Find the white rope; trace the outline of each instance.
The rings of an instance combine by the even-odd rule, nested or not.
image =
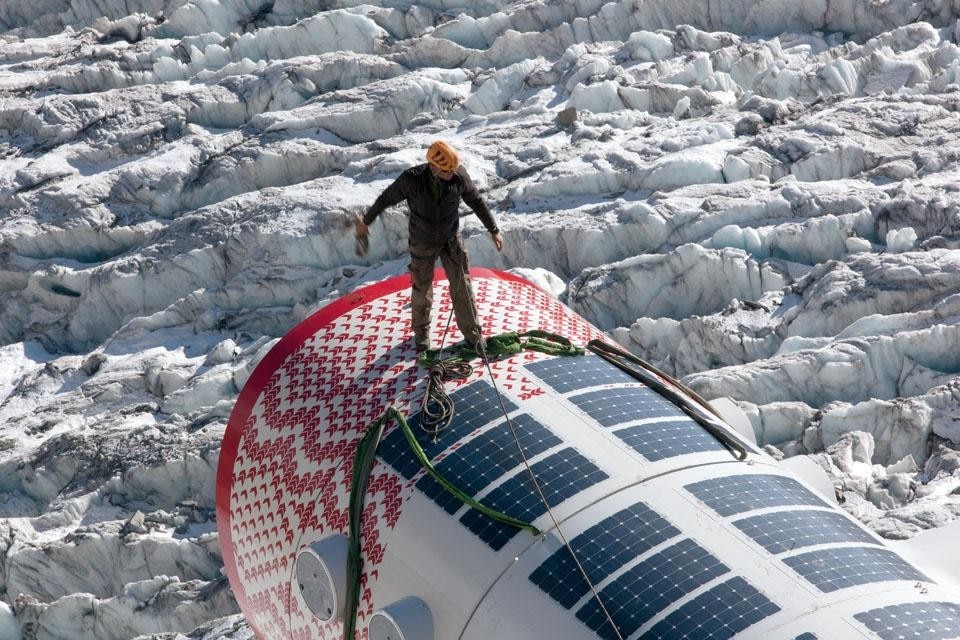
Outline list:
[[[578,558],[568,539],[565,535],[534,474],[531,466],[523,450],[516,431],[506,409],[491,368],[484,352],[481,350],[481,356],[486,366],[499,401],[500,406],[516,444],[524,465],[537,494],[543,503],[558,534],[582,576],[586,582],[599,607],[619,640],[624,640],[612,617],[602,600],[596,587],[591,580]]]
[[[529,477],[537,494],[544,505],[553,525],[579,571],[589,587],[594,598],[615,633],[618,640],[624,640],[611,615],[601,599],[598,591],[579,560],[572,546],[563,531],[540,485],[524,452],[515,428],[509,416],[486,354],[486,346],[481,333],[477,350],[486,368],[498,399],[499,404]],[[478,319],[475,314],[474,321],[476,326],[480,327]]]

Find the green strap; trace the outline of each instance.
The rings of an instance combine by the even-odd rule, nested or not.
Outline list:
[[[584,355],[585,349],[572,344],[570,340],[558,334],[540,330],[531,330],[524,332],[508,332],[486,338],[486,356],[513,355],[521,352],[525,349],[557,356],[577,356]],[[440,360],[440,350],[431,350],[423,352],[419,357],[419,363],[428,368],[439,363],[467,362],[480,354],[464,342],[450,349],[450,355]]]
[[[370,473],[376,457],[376,452],[384,430],[385,416],[381,416],[368,430],[359,443],[355,455],[349,500],[348,542],[347,573],[346,577],[348,588],[345,604],[344,640],[353,640],[355,635],[356,617],[360,592],[361,552],[361,523],[363,504]]]
[[[500,522],[514,526],[518,528],[529,530],[533,535],[540,535],[540,530],[531,524],[495,510],[477,501],[457,487],[438,472],[427,457],[411,428],[403,415],[392,406],[386,412],[397,421],[403,431],[408,443],[421,464],[434,480],[450,493],[472,508]]]

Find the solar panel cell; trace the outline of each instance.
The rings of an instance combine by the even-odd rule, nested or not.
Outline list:
[[[587,354],[581,357],[573,358],[552,358],[531,363],[526,365],[526,369],[538,377],[559,393],[564,393],[593,386],[597,386],[605,384],[618,384],[634,382],[633,378],[626,373],[597,356]]]
[[[631,635],[652,617],[692,591],[713,579],[729,571],[728,567],[690,539],[685,539],[630,568],[600,591],[600,598],[622,637],[626,638]],[[577,612],[576,617],[603,637],[613,640],[617,637],[608,619],[595,598],[591,598]]]
[[[680,534],[679,530],[645,504],[637,503],[606,518],[570,540],[570,545],[592,584],[598,584],[622,567],[661,543]],[[589,592],[589,587],[565,545],[556,551],[530,575],[530,580],[566,608],[571,608]]]
[[[742,578],[737,576],[699,595],[672,612],[641,636],[641,640],[679,640],[696,639],[727,640],[756,623],[780,611],[779,607]]]
[[[880,548],[842,547],[814,551],[784,558],[785,563],[823,592],[831,592],[858,585],[899,580],[929,581],[928,578],[893,552]]]
[[[572,448],[566,448],[532,465],[531,469],[541,488],[548,504],[552,507],[607,478],[607,474]],[[546,508],[533,487],[528,473],[524,469],[483,496],[483,503],[493,509],[530,523],[545,512]],[[497,551],[519,531],[514,527],[502,524],[475,510],[468,510],[459,521]]]
[[[647,387],[632,386],[600,389],[570,397],[571,401],[588,415],[605,427],[611,427],[636,421],[653,418],[687,417],[678,407]]]
[[[761,508],[791,505],[803,505],[826,506],[822,500],[794,479],[785,476],[759,474],[755,475],[733,475],[710,479],[686,485],[685,488],[720,515],[729,516]]]
[[[513,431],[504,420],[469,440],[436,465],[438,472],[467,494],[474,496],[508,472],[520,466],[524,462],[517,445],[522,447],[524,454],[528,459],[562,443],[559,437],[528,415],[522,414],[511,419]],[[426,475],[415,485],[451,515],[462,506],[462,502],[447,491],[430,476]]]
[[[733,523],[736,527],[755,540],[769,552],[774,554],[814,545],[845,542],[874,543],[874,539],[868,532],[839,513],[820,511],[777,511],[741,519]]]
[[[457,390],[449,395],[455,406],[455,416],[448,428],[440,432],[436,440],[419,430],[421,414],[418,412],[408,419],[408,423],[417,437],[428,459],[432,459],[440,453],[477,429],[502,416],[499,399],[493,387],[485,381],[476,381]],[[409,480],[421,469],[421,465],[411,450],[403,432],[399,427],[394,427],[383,439],[378,449],[379,458],[394,468],[405,478]],[[518,406],[507,398],[503,398],[507,412],[515,411]]]
[[[947,602],[918,602],[916,603],[900,604],[883,607],[856,614],[854,618],[879,636],[883,640],[954,640],[960,637],[960,604]]]
[[[694,421],[688,419],[646,424],[626,428],[615,432],[616,437],[620,438],[626,444],[651,461],[655,461],[686,454],[710,451],[725,451],[723,445]]]

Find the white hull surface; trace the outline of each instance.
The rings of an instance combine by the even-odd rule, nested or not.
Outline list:
[[[715,639],[960,638],[960,592],[955,584],[936,583],[817,491],[674,388],[694,410],[693,415],[597,355],[555,356],[533,351],[475,361],[470,377],[445,383],[454,405],[454,419],[435,441],[420,429],[419,411],[428,373],[417,362],[409,327],[409,278],[398,277],[359,290],[321,309],[286,335],[261,362],[241,393],[225,435],[218,472],[218,527],[227,573],[243,612],[262,640],[343,638],[350,581],[345,572],[350,494],[358,442],[390,406],[407,415],[423,449],[439,473],[484,505],[535,526],[541,534],[493,520],[446,492],[418,461],[400,428],[391,420],[379,444],[358,515],[362,556],[356,614],[356,638],[422,640],[636,639]],[[604,335],[547,293],[512,275],[478,268],[471,273],[486,336],[542,329],[583,345]],[[435,295],[434,339],[440,339],[451,309],[446,281],[439,272]],[[446,345],[462,338],[451,326]]]

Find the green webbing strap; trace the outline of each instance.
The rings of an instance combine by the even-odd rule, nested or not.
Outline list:
[[[387,411],[398,423],[401,427],[408,443],[421,464],[434,480],[450,493],[472,508],[500,522],[514,526],[518,528],[529,530],[533,535],[540,535],[540,530],[531,524],[495,510],[477,501],[457,487],[438,472],[427,457],[416,437],[403,415],[392,406]]]
[[[462,491],[438,472],[427,457],[405,417],[395,407],[389,407],[384,414],[373,423],[360,441],[355,455],[349,502],[349,548],[347,566],[347,591],[345,605],[344,640],[353,640],[356,626],[356,618],[360,592],[361,546],[360,541],[363,501],[369,476],[387,420],[391,419],[399,424],[411,449],[420,463],[433,479],[446,490],[472,508],[500,522],[530,531],[534,535],[540,535],[541,531],[533,525],[488,507]]]
[[[356,617],[360,591],[361,547],[360,540],[363,503],[370,472],[376,457],[376,453],[384,428],[386,416],[382,416],[368,430],[360,441],[355,455],[349,500],[348,550],[346,580],[348,586],[345,603],[344,640],[353,640],[355,635]]]
[[[584,355],[585,350],[572,344],[570,340],[558,334],[540,330],[530,330],[525,332],[508,332],[487,338],[485,352],[487,356],[511,355],[519,353],[525,349],[531,350],[558,356],[575,356]],[[479,355],[477,351],[464,343],[451,348],[451,355],[440,361],[440,350],[431,350],[423,352],[419,358],[420,364],[428,368],[440,362],[446,363],[468,361]]]

